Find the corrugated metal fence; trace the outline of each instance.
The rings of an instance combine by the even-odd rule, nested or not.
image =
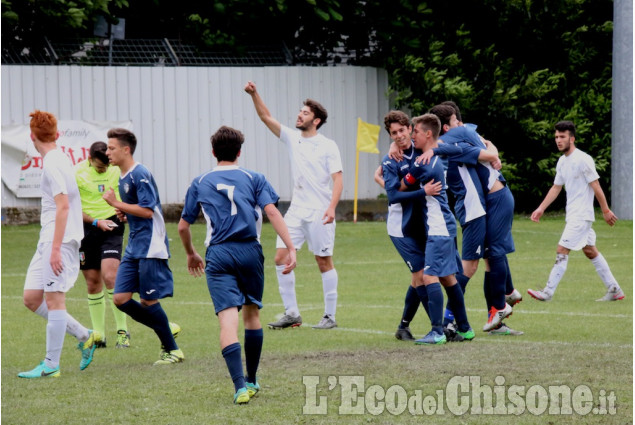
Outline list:
[[[211,155],[210,135],[223,124],[240,129],[245,134],[246,140],[239,163],[243,167],[264,173],[284,200],[289,200],[292,192],[288,155],[283,145],[275,138],[258,118],[249,95],[242,90],[248,80],[255,81],[260,93],[273,115],[284,125],[293,126],[304,98],[313,98],[321,102],[329,112],[328,122],[319,131],[336,141],[341,151],[344,170],[344,191],[342,199],[353,199],[355,167],[357,116],[370,123],[380,124],[389,109],[387,75],[384,70],[366,67],[225,67],[213,68],[34,66],[2,66],[2,124],[28,124],[28,114],[35,109],[50,111],[60,119],[73,120],[132,121],[139,143],[135,157],[152,171],[157,181],[163,203],[182,203],[190,180],[216,164]],[[360,153],[359,199],[376,198],[382,191],[373,181],[373,172],[388,149],[388,136],[382,129],[379,145],[382,155]],[[2,207],[38,206],[38,199],[18,199],[2,184]]]

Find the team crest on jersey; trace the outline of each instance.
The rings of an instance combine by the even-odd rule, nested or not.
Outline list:
[[[124,184],[124,189],[125,193],[128,193],[130,188],[129,184],[127,183]]]
[[[98,191],[101,193],[105,192],[105,185],[101,184],[99,185],[98,186]]]

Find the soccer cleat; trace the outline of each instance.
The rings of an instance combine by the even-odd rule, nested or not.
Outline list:
[[[119,330],[117,333],[117,342],[115,348],[129,348],[130,346],[130,335],[127,331],[123,330]]]
[[[95,342],[95,347],[98,348],[106,348],[107,346],[106,342],[106,338],[105,337],[100,341]]]
[[[460,342],[464,341],[464,340],[463,336],[458,334],[456,330],[456,326],[453,322],[446,324],[448,325],[444,327],[443,331],[447,342]]]
[[[101,341],[102,339],[101,335],[93,330],[89,330],[89,338],[84,342],[78,343],[78,349],[81,351],[80,370],[84,370],[89,366],[92,361],[94,352],[96,348],[97,343]]]
[[[511,293],[505,296],[506,301],[509,305],[513,307],[516,304],[521,302],[522,300],[522,296],[520,292],[516,289],[514,289]]]
[[[33,379],[38,378],[58,378],[61,374],[59,366],[56,368],[48,368],[43,360],[38,366],[33,369],[29,371],[21,372],[18,375],[18,377],[23,378]]]
[[[506,303],[504,308],[499,310],[492,306],[489,312],[488,321],[483,327],[483,331],[489,331],[497,327],[501,323],[503,319],[511,315],[512,313],[512,309],[510,305]]]
[[[254,383],[247,382],[246,385],[247,390],[249,397],[249,398],[253,398],[260,390],[260,386],[256,379],[256,382]]]
[[[404,328],[398,328],[395,334],[395,336],[398,340],[407,341],[414,341],[414,338],[408,326]]]
[[[528,289],[527,291],[530,296],[537,300],[542,301],[549,301],[553,298],[553,294],[548,293],[545,289],[541,290],[536,290]]]
[[[447,340],[445,333],[439,333],[432,330],[427,335],[422,338],[415,341],[415,344],[420,345],[438,345],[445,344]]]
[[[183,362],[184,358],[183,352],[179,349],[170,351],[169,352],[165,351],[161,354],[161,358],[154,363],[154,365],[165,365]]]
[[[179,325],[173,322],[169,322],[169,326],[172,333],[174,339],[176,339],[180,333],[182,329]],[[164,345],[161,345],[160,350],[160,355],[161,357],[165,353],[165,349]]]
[[[614,301],[621,300],[625,298],[625,296],[623,292],[620,288],[616,286],[612,286],[603,297],[596,300],[600,302],[605,301]]]
[[[234,404],[246,404],[249,402],[250,398],[247,388],[242,387],[244,388],[241,388],[235,393],[234,398]]]
[[[318,324],[313,326],[312,328],[315,329],[329,329],[337,327],[337,323],[336,322],[332,317],[332,316],[325,314],[324,316]]]
[[[524,332],[511,329],[506,325],[502,322],[498,327],[489,331],[489,335],[496,336],[519,336],[524,334]]]
[[[293,328],[298,327],[302,325],[302,319],[300,315],[296,316],[288,315],[290,314],[285,314],[277,321],[269,323],[268,326],[271,329],[283,329],[289,327]]]
[[[457,332],[458,335],[462,337],[463,337],[464,340],[470,341],[474,339],[475,338],[475,334],[472,328],[469,328],[468,330],[464,332],[458,331]]]

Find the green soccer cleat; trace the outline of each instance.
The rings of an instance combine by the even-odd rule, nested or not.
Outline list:
[[[154,363],[154,365],[166,365],[183,362],[184,358],[183,352],[179,349],[173,350],[168,352],[164,351],[161,355],[161,358]]]
[[[117,330],[117,342],[115,348],[129,348],[130,346],[130,335],[127,331],[123,330],[119,330],[118,332]]]
[[[94,352],[97,347],[97,343],[101,341],[102,339],[101,335],[93,330],[89,330],[89,338],[84,342],[78,343],[78,348],[81,352],[80,370],[84,370],[89,366],[93,359]]]
[[[475,334],[472,328],[469,328],[466,332],[457,331],[457,334],[461,336],[465,340],[470,341],[475,338]]]
[[[234,404],[246,404],[249,402],[250,398],[247,388],[241,388],[235,393],[234,398]]]
[[[253,398],[260,390],[260,386],[256,379],[256,382],[254,383],[247,382],[246,385],[247,391],[250,398]]]
[[[58,378],[61,374],[59,366],[56,368],[48,368],[43,360],[38,366],[33,369],[29,371],[19,373],[17,377],[30,379],[43,378]]]

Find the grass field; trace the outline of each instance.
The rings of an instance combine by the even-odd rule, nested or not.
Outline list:
[[[160,346],[153,332],[129,319],[132,348],[118,351],[114,347],[114,319],[107,309],[108,348],[97,350],[91,367],[81,372],[74,338],[66,336],[59,379],[26,381],[15,377],[19,371],[30,369],[43,359],[45,348],[45,322],[22,306],[21,297],[25,273],[37,241],[39,226],[2,226],[2,424],[219,424],[366,423],[436,423],[503,424],[561,423],[632,424],[633,410],[633,221],[621,221],[612,229],[600,220],[595,223],[598,245],[627,296],[623,302],[595,303],[606,291],[590,262],[579,252],[570,255],[568,270],[553,301],[541,304],[526,295],[527,288],[541,288],[548,277],[564,222],[563,217],[549,217],[536,224],[524,217],[515,217],[514,234],[517,251],[509,257],[515,283],[525,298],[506,323],[526,333],[518,337],[493,337],[479,331],[486,319],[482,288],[482,265],[466,291],[468,315],[477,336],[474,341],[429,347],[397,341],[393,335],[400,318],[409,273],[386,235],[385,223],[338,223],[335,259],[339,276],[338,329],[323,331],[310,329],[321,318],[323,307],[321,281],[314,261],[304,248],[300,253],[296,270],[298,299],[305,324],[301,328],[278,331],[266,329],[259,379],[264,390],[246,406],[232,405],[233,387],[219,349],[218,326],[204,280],[191,278],[186,272],[185,257],[174,223],[168,226],[172,252],[171,266],[175,277],[175,297],[162,303],[170,318],[184,328],[177,341],[187,357],[183,364],[153,368]],[[266,258],[266,282],[262,320],[266,324],[283,311],[273,267],[274,237],[271,225],[264,225],[262,241]],[[452,391],[447,384],[455,377],[471,376],[482,386],[460,387],[468,412],[461,416],[444,401],[442,413],[428,406],[395,404],[416,401],[420,395],[429,402],[442,396],[451,401]],[[509,394],[513,386],[522,386],[527,408],[518,416],[479,414],[479,404],[487,405],[491,388],[500,405],[523,406]],[[553,403],[540,415],[549,386],[566,386],[576,393],[573,414],[548,415],[559,404]],[[84,281],[82,276],[67,296],[67,310],[88,327],[90,323]],[[615,396],[615,413],[605,415],[582,414]],[[411,327],[417,337],[424,336],[430,326],[421,308]],[[194,225],[195,245],[202,247],[204,226]],[[349,379],[363,385],[351,404]],[[591,389],[590,403],[575,404],[585,397],[582,385]],[[350,404],[355,407],[346,411],[363,414],[340,414]],[[420,417],[434,411],[433,417]]]

